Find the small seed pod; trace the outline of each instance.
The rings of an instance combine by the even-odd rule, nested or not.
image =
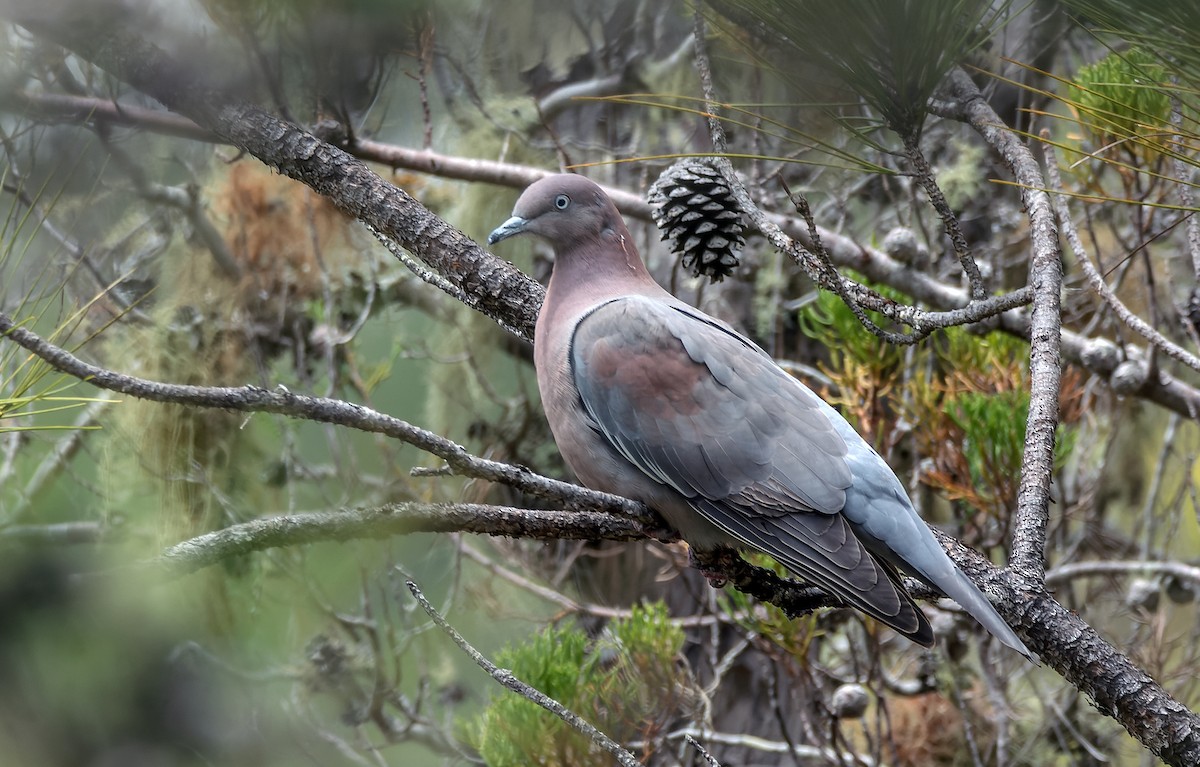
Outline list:
[[[862,716],[865,712],[869,702],[869,694],[863,686],[858,684],[843,684],[836,689],[831,698],[830,707],[832,714],[839,719],[856,719]]]

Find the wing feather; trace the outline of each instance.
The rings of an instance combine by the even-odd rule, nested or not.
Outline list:
[[[733,538],[769,554],[797,574],[924,644],[933,641],[927,620],[900,584],[894,570],[869,553],[840,512],[853,478],[847,459],[847,447],[817,396],[778,368],[765,353],[735,332],[684,306],[632,295],[603,304],[579,322],[572,339],[570,357],[573,377],[584,407],[611,445],[646,475],[680,493],[697,512]]]
[[[681,307],[633,295],[604,304],[580,321],[573,335],[570,356],[573,376],[584,406],[602,432],[624,456],[656,480],[669,485],[687,497],[724,498],[753,487],[777,497],[780,504],[828,514],[841,510],[852,476],[846,461],[847,449],[816,395],[779,369],[761,350],[739,335]]]

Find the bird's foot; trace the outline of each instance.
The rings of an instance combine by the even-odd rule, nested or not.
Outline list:
[[[689,565],[701,572],[713,589],[720,589],[727,585],[729,579],[724,561],[725,554],[721,550],[707,551],[701,552],[689,546]]]

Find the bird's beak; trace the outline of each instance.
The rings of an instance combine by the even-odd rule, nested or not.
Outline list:
[[[507,238],[524,232],[528,224],[528,220],[517,216],[513,216],[491,232],[487,239],[488,245],[493,245]]]

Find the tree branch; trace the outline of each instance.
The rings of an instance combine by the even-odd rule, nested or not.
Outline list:
[[[1126,575],[1162,575],[1189,581],[1200,588],[1200,568],[1179,562],[1141,561],[1086,561],[1069,563],[1052,568],[1046,575],[1046,586],[1051,587],[1067,583],[1077,578],[1099,576]]]
[[[1028,288],[981,302],[972,302],[965,291],[910,268],[880,250],[862,244],[840,233],[817,227],[822,244],[835,265],[852,268],[874,281],[902,289],[913,298],[939,311],[926,313],[944,326],[973,323],[997,314],[1001,300],[1015,307],[1029,303]],[[387,166],[452,179],[492,184],[520,189],[553,172],[543,169],[488,160],[460,157],[353,137],[343,148],[355,157]],[[80,121],[94,119],[207,141],[231,143],[185,117],[99,99],[22,92],[21,102],[35,105],[30,113],[49,119]],[[1120,351],[1110,341],[1063,330],[1062,339],[1063,357],[1108,381],[1121,360]],[[1161,372],[1157,380],[1150,380],[1136,395],[1190,418],[1200,411],[1200,390]],[[802,217],[762,211],[764,219],[807,250],[815,246]],[[606,191],[624,215],[645,221],[652,221],[649,204],[641,196],[619,188],[606,186]],[[1001,331],[1030,340],[1030,322],[1026,313],[1010,310],[999,315]],[[520,318],[509,317],[506,326],[518,327]]]
[[[166,549],[154,562],[176,578],[234,557],[268,549],[326,541],[343,541],[380,538],[424,532],[462,532],[544,540],[645,540],[649,535],[646,525],[640,521],[604,512],[531,510],[480,504],[428,504],[404,503],[366,509],[300,513],[260,518],[233,525],[180,542]]]
[[[632,754],[585,720],[557,701],[518,679],[508,670],[499,668],[468,643],[436,610],[423,594],[414,581],[408,580],[407,585],[411,592],[434,623],[454,641],[456,645],[497,682],[511,691],[533,702],[561,719],[571,727],[591,740],[594,745],[613,755],[622,767],[640,767],[641,763]]]
[[[646,522],[653,520],[641,505],[628,500],[538,475],[528,469],[474,456],[463,447],[437,434],[366,407],[339,400],[292,393],[282,386],[269,390],[253,386],[231,387],[211,387],[163,383],[126,375],[89,364],[14,323],[8,315],[0,312],[0,336],[6,336],[59,371],[104,389],[152,401],[222,409],[246,413],[265,412],[339,425],[398,439],[443,459],[455,473],[501,483],[531,494],[561,502],[571,508],[586,506],[626,515]]]
[[[978,553],[935,528],[933,532],[958,566],[987,593],[998,611],[1042,661],[1053,668],[1075,687],[1089,696],[1100,711],[1116,720],[1134,737],[1166,763],[1180,767],[1200,764],[1200,717],[1175,699],[1158,683],[1102,637],[1076,614],[1062,606],[1040,585],[999,570]]]
[[[1010,560],[1011,569],[1029,584],[1042,583],[1045,570],[1045,548],[1053,470],[1055,435],[1058,423],[1062,336],[1060,304],[1062,281],[1061,251],[1054,215],[1038,164],[1030,151],[996,114],[964,71],[957,69],[950,75],[950,91],[961,106],[963,118],[1000,154],[1015,176],[1030,223],[1031,254],[1029,283],[1033,289],[1033,305],[1029,318],[1030,364],[1030,398]]]

